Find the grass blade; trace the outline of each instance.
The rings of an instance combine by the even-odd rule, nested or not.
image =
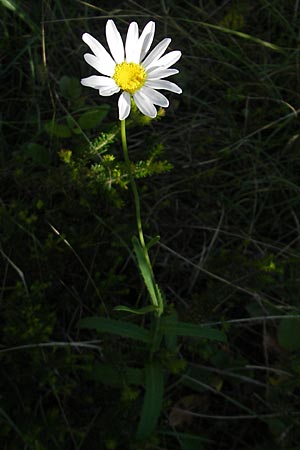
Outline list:
[[[203,22],[199,22],[200,25],[204,27],[214,29],[216,30],[224,33],[233,35],[240,38],[245,39],[265,47],[278,52],[285,53],[285,49],[282,48],[272,43],[242,32],[221,26]]]
[[[22,20],[38,35],[42,34],[41,33],[40,29],[38,27],[32,20],[25,10],[21,8],[20,4],[14,0],[0,0],[0,4],[4,7],[11,11],[13,11]]]

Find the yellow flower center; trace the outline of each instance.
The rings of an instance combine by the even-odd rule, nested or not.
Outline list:
[[[116,83],[122,90],[132,94],[143,86],[146,80],[146,71],[141,65],[136,63],[131,63],[123,62],[116,65],[114,74],[112,78],[114,79]]]

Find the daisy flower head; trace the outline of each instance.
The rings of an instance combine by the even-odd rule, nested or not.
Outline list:
[[[111,54],[93,37],[87,33],[83,34],[82,38],[94,54],[88,53],[84,55],[84,60],[102,75],[94,75],[81,79],[81,84],[98,90],[101,96],[110,96],[121,91],[118,101],[119,119],[124,121],[131,111],[131,97],[142,114],[154,119],[158,113],[154,105],[166,107],[170,104],[168,100],[159,90],[166,90],[180,94],[183,90],[173,82],[165,80],[166,77],[177,74],[179,70],[169,68],[181,58],[181,52],[177,50],[164,54],[171,41],[168,37],[160,42],[148,53],[153,41],[155,30],[155,25],[153,21],[148,22],[139,37],[138,26],[136,22],[131,22],[128,28],[125,44],[113,20],[108,20],[106,26],[106,39]]]

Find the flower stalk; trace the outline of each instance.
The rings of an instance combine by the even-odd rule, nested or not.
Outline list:
[[[135,180],[132,171],[131,163],[129,158],[126,134],[126,120],[120,120],[121,128],[121,138],[124,157],[125,162],[134,198],[136,219],[140,248],[142,252],[142,257],[138,257],[140,253],[136,252],[137,260],[139,266],[149,293],[152,304],[157,315],[160,316],[163,312],[164,307],[162,295],[157,284],[156,284],[152,266],[147,247],[144,237],[142,223],[141,215],[140,200]]]

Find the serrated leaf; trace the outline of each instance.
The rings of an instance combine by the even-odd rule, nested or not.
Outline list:
[[[64,76],[60,79],[59,83],[60,89],[63,96],[67,98],[72,100],[76,100],[80,96],[81,92],[81,85],[78,79],[73,77]]]
[[[108,318],[100,317],[88,317],[83,319],[79,323],[79,327],[84,328],[93,329],[102,332],[114,334],[146,343],[150,343],[151,336],[149,331],[135,324],[118,320]]]
[[[53,121],[49,121],[51,122],[47,122],[44,126],[46,131],[49,135],[58,137],[65,138],[71,137],[72,134],[71,131],[67,125],[63,124],[59,124]]]
[[[132,239],[134,250],[137,259],[137,263],[145,283],[148,290],[150,296],[154,305],[157,305],[156,291],[152,276],[142,248],[140,243],[136,237],[134,236]]]
[[[102,105],[96,108],[91,109],[82,114],[78,120],[78,122],[79,126],[83,129],[91,129],[96,127],[99,126],[106,116],[109,110],[109,105],[103,104]]]
[[[114,308],[115,311],[122,311],[131,313],[139,315],[143,315],[150,312],[157,311],[158,309],[158,308],[152,305],[147,306],[140,308],[133,308],[123,305],[119,305]]]
[[[159,287],[155,282],[152,271],[151,264],[149,268],[149,262],[147,261],[145,252],[140,243],[138,239],[134,236],[132,239],[133,246],[137,261],[137,264],[139,268],[151,299],[152,305],[157,306],[158,317],[163,313],[164,303],[164,299]]]
[[[227,342],[226,335],[221,331],[207,326],[201,325],[192,324],[187,322],[178,322],[170,320],[166,317],[162,322],[162,329],[166,335],[172,335],[190,337],[201,338],[216,341],[223,342]]]
[[[145,366],[145,394],[141,414],[140,420],[136,434],[136,440],[143,440],[149,437],[154,432],[161,412],[164,389],[164,375],[162,367],[156,363],[151,363]]]
[[[91,373],[88,373],[88,378],[95,381],[98,381],[106,385],[117,387],[122,387],[126,384],[131,385],[143,385],[145,380],[144,370],[143,369],[128,367],[117,368],[115,365],[109,364],[103,364],[99,363],[94,366]]]
[[[283,318],[280,322],[277,331],[277,335],[279,344],[285,349],[291,351],[300,350],[300,318],[294,318]]]

